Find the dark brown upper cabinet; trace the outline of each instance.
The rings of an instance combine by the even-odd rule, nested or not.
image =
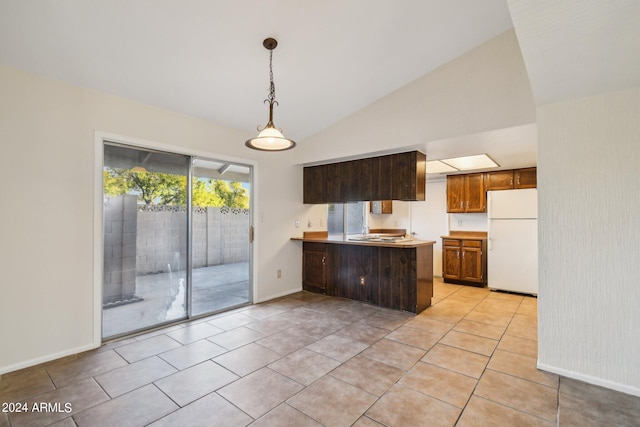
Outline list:
[[[413,152],[397,154],[392,155],[393,160],[392,173],[392,200],[404,200],[408,201],[419,200],[425,200],[426,176],[426,156],[422,153],[413,150]]]
[[[373,165],[373,200],[392,200],[392,190],[393,186],[391,177],[393,172],[393,156],[389,155],[387,156],[381,156],[374,159]]]
[[[425,200],[426,172],[426,155],[417,151],[309,167],[304,167],[303,203],[334,203],[379,200]]]
[[[324,165],[319,165],[317,166],[305,167],[303,171],[303,181],[304,185],[303,190],[303,202],[306,204],[316,204],[323,203],[327,198],[324,191],[325,186],[324,181]]]

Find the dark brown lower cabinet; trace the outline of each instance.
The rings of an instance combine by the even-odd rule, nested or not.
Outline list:
[[[326,293],[327,295],[351,299],[387,308],[415,313],[419,313],[430,305],[433,294],[433,245],[425,245],[413,247],[385,247],[369,245],[359,245],[328,243],[303,242],[303,289],[314,292]]]
[[[309,291],[326,294],[327,292],[327,280],[326,271],[327,251],[326,244],[318,243],[305,243],[303,251],[303,289]]]

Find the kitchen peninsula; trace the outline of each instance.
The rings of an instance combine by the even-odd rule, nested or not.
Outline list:
[[[433,294],[433,247],[434,241],[425,241],[385,234],[361,236],[328,236],[327,232],[313,232],[291,239],[303,242],[303,290],[356,300],[386,308],[415,313],[419,313],[430,305]]]

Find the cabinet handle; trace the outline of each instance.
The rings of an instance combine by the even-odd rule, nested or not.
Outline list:
[[[459,260],[460,256],[460,252],[458,249],[457,253],[457,257]]]
[[[463,209],[464,200],[463,202],[461,199],[460,204],[460,209]]]
[[[518,175],[517,181],[517,185],[520,185],[520,178]]]
[[[323,265],[324,263],[325,265],[326,258],[325,260],[325,256],[323,256],[321,261]]]
[[[465,253],[464,249],[462,252],[462,257],[464,260]]]
[[[466,210],[470,209],[469,208],[469,202],[467,199],[466,206]]]

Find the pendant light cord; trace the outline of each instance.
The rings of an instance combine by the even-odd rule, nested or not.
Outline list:
[[[274,101],[277,105],[277,101],[275,101],[275,87],[273,73],[272,66],[272,62],[273,50],[270,50],[270,61],[269,65],[270,75],[270,86],[269,95],[268,99],[270,103],[274,103]]]

